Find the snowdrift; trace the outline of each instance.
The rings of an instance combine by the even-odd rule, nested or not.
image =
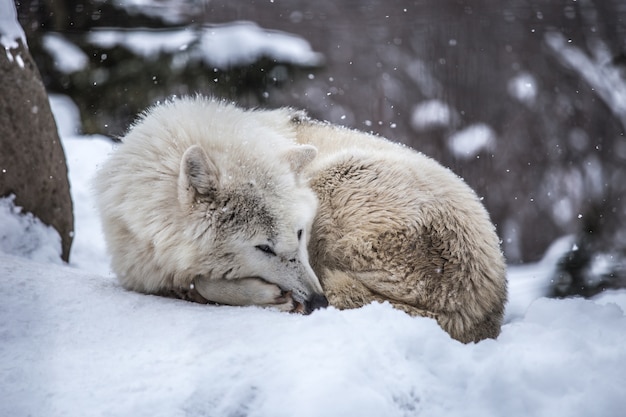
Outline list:
[[[464,345],[448,337],[431,318],[412,318],[386,304],[374,304],[358,310],[340,311],[331,308],[303,316],[250,307],[209,306],[124,291],[114,280],[65,266],[37,262],[0,254],[0,393],[0,416],[270,416],[444,416],[463,415],[554,416],[621,416],[626,406],[623,384],[626,373],[626,292],[609,293],[597,301],[539,299],[532,304],[523,319],[505,325],[499,339]]]

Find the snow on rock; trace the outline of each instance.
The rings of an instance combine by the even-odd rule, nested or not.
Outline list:
[[[30,213],[22,212],[22,208],[14,205],[15,195],[0,198],[0,253],[10,254],[41,262],[62,263],[61,254],[61,239],[58,233],[54,228],[43,223]]]
[[[422,101],[414,107],[411,118],[411,125],[417,132],[435,128],[440,128],[451,127],[457,123],[459,117],[455,110],[451,108],[445,103],[437,99]]]
[[[330,308],[305,317],[252,307],[209,306],[124,291],[114,280],[68,267],[42,264],[0,254],[0,367],[1,415],[81,416],[86,415],[141,416],[328,416],[498,415],[517,416],[621,416],[626,405],[622,383],[626,370],[626,318],[618,304],[626,304],[626,292],[615,292],[603,303],[583,299],[561,300],[539,299],[532,304],[522,319],[505,325],[499,339],[464,345],[448,337],[431,318],[412,318],[386,304],[374,304],[357,310],[341,311]]]
[[[48,32],[43,37],[43,46],[53,59],[54,63],[56,69],[65,74],[68,74],[82,70],[87,66],[89,61],[87,55],[79,48],[70,42],[58,33]]]
[[[14,3],[12,0],[0,0],[0,44],[4,46],[5,50],[18,48],[17,39],[21,40],[23,45],[27,46],[25,35],[22,28],[19,24],[17,19],[17,15]],[[10,54],[7,50],[7,56]]]
[[[461,158],[468,159],[476,157],[481,151],[493,149],[496,143],[496,134],[490,126],[481,123],[471,125],[460,131],[456,132],[449,137],[447,143],[448,147],[454,156]]]
[[[135,29],[131,30],[109,29],[93,30],[88,36],[88,41],[95,45],[108,48],[122,46],[148,59],[154,59],[162,52],[188,51],[190,59],[203,60],[206,64],[219,69],[251,64],[261,57],[267,57],[276,61],[306,66],[319,66],[323,61],[323,56],[313,51],[309,43],[298,36],[283,32],[263,29],[251,22],[233,22],[233,23],[196,28],[171,29],[165,30]]]

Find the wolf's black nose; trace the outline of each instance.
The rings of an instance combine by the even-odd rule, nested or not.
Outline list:
[[[320,294],[314,294],[311,299],[306,301],[305,306],[306,315],[317,309],[322,308],[326,308],[328,305],[328,300],[324,295]]]

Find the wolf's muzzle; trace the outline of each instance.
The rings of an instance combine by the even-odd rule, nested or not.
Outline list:
[[[309,314],[316,309],[325,308],[328,306],[328,300],[324,295],[320,294],[314,294],[310,300],[306,300],[304,304],[305,314]]]

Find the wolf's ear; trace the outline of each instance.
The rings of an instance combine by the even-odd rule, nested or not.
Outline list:
[[[282,158],[289,163],[292,169],[296,174],[300,174],[305,167],[312,162],[318,153],[317,148],[311,145],[302,145],[293,148],[283,154]]]
[[[178,181],[178,194],[179,202],[183,205],[188,205],[192,203],[197,194],[211,197],[217,192],[219,181],[219,171],[213,162],[203,149],[197,145],[193,145],[186,150],[182,157]]]

